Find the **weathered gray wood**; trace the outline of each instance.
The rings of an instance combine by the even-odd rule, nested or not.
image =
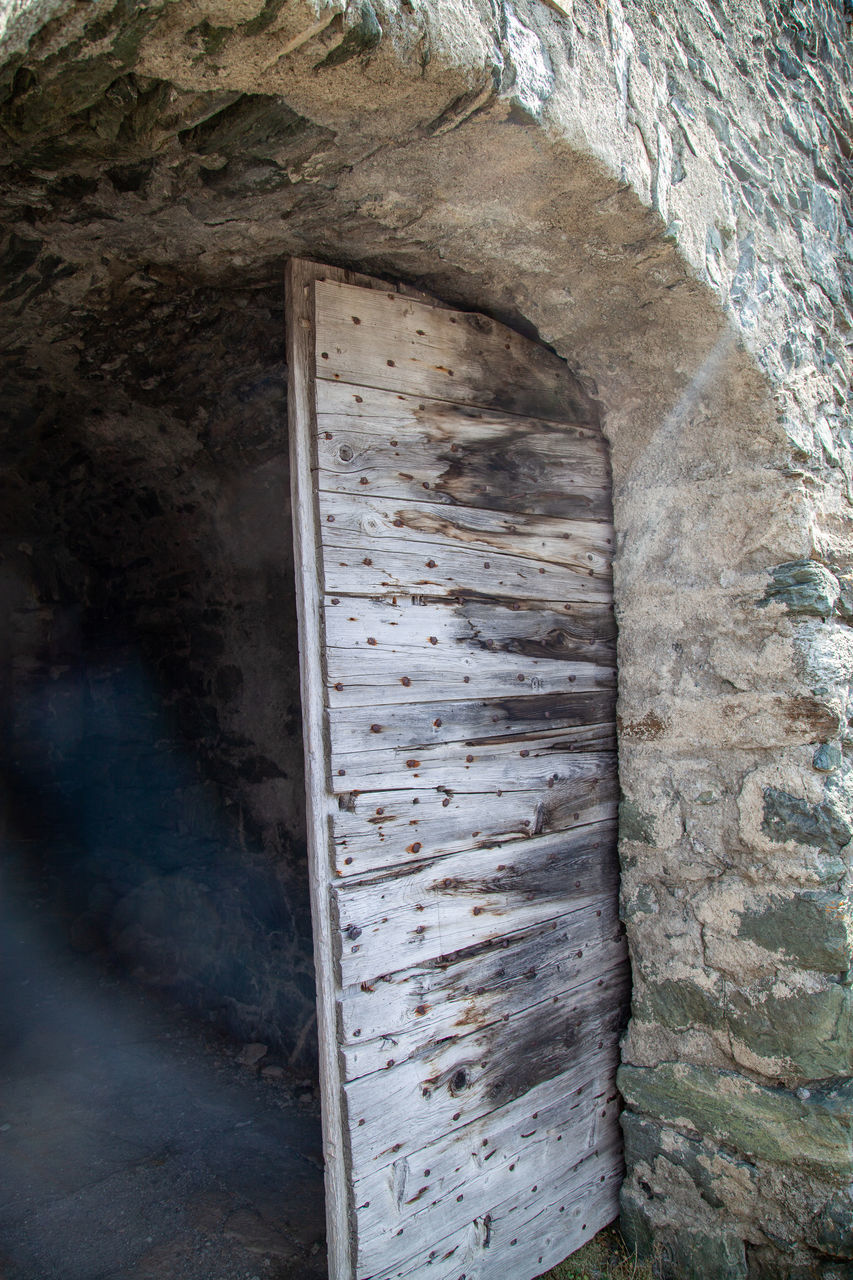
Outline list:
[[[511,738],[524,747],[526,739],[557,729],[613,724],[615,688],[609,686],[589,691],[533,696],[515,696],[517,691],[504,698],[416,701],[408,704],[390,703],[379,708],[376,702],[363,706],[332,707],[328,712],[331,740],[336,750],[342,753],[392,747],[404,748],[464,740],[474,745]]]
[[[612,848],[614,823],[602,822],[567,833],[516,842],[497,853],[490,849],[469,850],[422,865],[418,864],[335,884],[333,894],[341,951],[341,981],[346,987],[391,972],[553,919],[614,893],[618,870]]]
[[[557,661],[591,662],[615,668],[615,624],[611,606],[606,603],[591,604],[505,603],[477,596],[439,600],[401,595],[395,600],[327,596],[325,604],[326,643],[329,648],[372,649],[377,645],[426,654],[435,669],[435,654],[431,651],[437,644],[480,654],[486,652]]]
[[[338,796],[339,808],[333,815],[335,875],[345,877],[471,849],[491,849],[534,836],[551,834],[614,819],[619,786],[614,774],[600,776],[594,769],[548,789],[544,796],[541,788],[503,790],[500,794],[411,790],[386,793],[349,793]]]
[[[347,990],[341,1005],[342,1039],[346,1046],[345,1067],[347,1078],[355,1078],[419,1055],[427,1043],[458,1036],[547,1001],[565,1002],[577,984],[624,967],[627,947],[610,909],[610,934],[602,939],[602,907],[587,906],[549,924],[460,952],[449,960],[423,965]]]
[[[605,443],[596,431],[533,419],[511,418],[440,401],[401,396],[391,392],[327,382],[318,384],[318,486],[326,491],[391,495],[408,500],[488,508],[514,513],[609,521],[611,517],[609,466]]]
[[[609,525],[588,521],[558,521],[549,517],[516,516],[516,524],[505,514],[470,508],[405,503],[320,492],[319,501],[323,535],[323,567],[326,590],[329,594],[384,596],[404,594],[466,597],[488,595],[511,600],[518,598],[547,601],[609,602],[612,531]]]
[[[358,1181],[357,1198],[363,1208],[358,1263],[361,1274],[373,1274],[376,1263],[392,1274],[392,1268],[414,1259],[423,1265],[439,1244],[489,1216],[492,1230],[501,1230],[493,1216],[496,1205],[515,1188],[515,1201],[533,1185],[551,1189],[557,1181],[563,1205],[568,1191],[593,1177],[597,1182],[613,1163],[615,1131],[614,1103],[601,1088],[603,1051],[594,1059],[585,1058],[562,1080],[563,1088],[557,1100],[534,1111],[525,1098],[488,1115],[486,1123],[475,1123]]]
[[[544,732],[528,745],[512,741],[488,741],[476,747],[462,742],[426,745],[413,755],[405,748],[378,749],[366,752],[334,753],[329,784],[334,792],[373,791],[385,793],[398,789],[440,789],[455,792],[477,788],[485,795],[508,789],[550,788],[589,775],[589,770],[615,771],[603,754],[615,748],[615,733],[612,725],[594,725]],[[486,812],[488,801],[484,799],[482,807]]]
[[[313,283],[317,273],[311,264],[291,259],[286,272],[288,400],[296,588],[299,633],[301,695],[306,781],[306,813],[309,853],[309,877],[315,957],[329,1266],[332,1275],[347,1280],[353,1275],[353,1242],[350,1227],[352,1181],[344,1130],[336,1040],[335,1011],[339,980],[335,964],[328,884],[330,803],[325,783],[327,763],[324,747],[324,696],[321,659],[320,558],[318,550],[316,509],[312,478],[312,446],[316,439],[314,411],[314,312]]]
[[[537,568],[560,568],[572,574],[609,584],[613,532],[610,524],[602,521],[579,521],[547,516],[508,513],[475,507],[452,507],[427,501],[411,503],[392,497],[374,497],[359,494],[321,493],[317,496],[321,520],[332,527],[323,530],[323,541],[329,548],[359,546],[389,553],[401,546],[425,548],[425,556],[440,547],[448,553],[467,551],[481,559],[497,553],[515,561],[531,562]]]
[[[317,351],[317,378],[346,382],[563,422],[595,424],[595,415],[587,397],[563,361],[544,348],[482,315],[436,308],[390,293],[366,292],[331,282],[316,285],[317,326],[322,342]]]
[[[623,968],[576,987],[564,1006],[548,1001],[466,1035],[425,1045],[421,1054],[375,1073],[350,1080],[344,1087],[350,1119],[353,1171],[356,1180],[420,1149],[438,1134],[447,1135],[523,1096],[545,1082],[561,1077],[574,1058],[616,1043],[623,1028],[629,987]],[[398,1127],[387,1124],[388,1116],[406,1118]]]
[[[301,329],[289,345],[301,371],[293,378],[301,574],[313,574],[300,620],[309,754],[310,858],[320,989],[320,1030],[327,1159],[331,1163],[330,1234],[334,1280],[430,1277],[529,1280],[612,1216],[619,1166],[613,1074],[627,986],[624,941],[616,925],[614,694],[615,628],[611,609],[608,459],[595,408],[561,360],[492,321],[437,307],[373,280],[306,264],[290,271],[309,285],[290,321]]]
[[[589,691],[613,688],[614,670],[591,663],[566,661],[560,664],[522,655],[508,657],[486,651],[478,654],[456,649],[444,650],[440,664],[436,655],[429,661],[418,661],[415,652],[401,653],[389,648],[378,654],[366,654],[359,650],[329,650],[327,658],[327,697],[330,707],[395,705],[405,698],[412,703],[477,698],[509,698],[525,693],[532,696],[557,696],[565,690]]]
[[[496,1204],[486,1218],[476,1219],[468,1226],[441,1240],[428,1254],[420,1253],[401,1266],[389,1270],[378,1257],[378,1270],[371,1261],[359,1268],[359,1280],[415,1280],[425,1273],[433,1280],[459,1280],[459,1276],[472,1277],[494,1274],[495,1256],[500,1257],[501,1275],[516,1277],[540,1275],[578,1248],[618,1215],[622,1173],[620,1136],[614,1124],[609,1140],[596,1148],[590,1156],[567,1170],[558,1166],[539,1194],[521,1198],[518,1191]]]

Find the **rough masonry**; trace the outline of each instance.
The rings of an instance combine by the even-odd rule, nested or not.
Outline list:
[[[282,392],[276,320],[283,261],[291,252],[414,282],[451,302],[485,310],[554,346],[602,399],[611,444],[617,533],[623,900],[635,980],[634,1012],[624,1047],[625,1230],[673,1276],[841,1279],[853,1275],[853,1096],[850,891],[853,782],[850,759],[853,447],[850,431],[851,203],[850,15],[841,0],[569,1],[558,11],[537,0],[363,0],[346,6],[295,0],[5,1],[2,74],[5,402],[11,408],[2,443],[15,503],[5,503],[6,574],[20,595],[19,626],[56,628],[73,580],[122,555],[121,573],[134,581],[133,549],[75,547],[63,515],[82,509],[70,486],[84,484],[93,513],[102,497],[162,529],[156,505],[193,505],[204,530],[241,455],[262,471],[269,442],[251,434]],[[240,808],[263,844],[288,802],[267,778],[275,734],[236,729],[248,662],[242,640],[196,662],[217,681],[187,702],[211,716],[208,760],[238,761]],[[184,607],[206,602],[193,565]],[[57,576],[51,585],[36,564],[41,544]],[[222,745],[223,725],[249,741]],[[182,653],[179,686],[197,660]]]

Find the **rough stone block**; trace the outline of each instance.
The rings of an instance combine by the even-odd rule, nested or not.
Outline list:
[[[625,1064],[619,1070],[618,1084],[629,1107],[648,1116],[666,1118],[671,1125],[709,1136],[746,1155],[783,1164],[807,1165],[828,1173],[853,1172],[853,1080],[803,1093],[759,1085],[735,1072],[719,1071],[686,1063],[662,1063],[654,1067],[637,1067]]]
[[[850,902],[840,894],[823,891],[807,891],[788,897],[773,894],[764,907],[748,909],[743,913],[737,935],[757,943],[768,950],[780,952],[803,967],[829,973],[846,973],[851,966]]]
[[[773,839],[781,841],[791,840],[836,853],[846,846],[853,836],[853,826],[849,813],[833,802],[835,797],[828,792],[827,802],[815,805],[774,787],[767,787],[764,792],[764,811],[761,829]]]
[[[629,1187],[625,1187],[621,1199],[620,1226],[630,1249],[635,1250],[639,1259],[653,1262],[656,1276],[664,1280],[733,1280],[745,1280],[748,1275],[744,1242],[732,1230],[707,1231],[681,1225],[656,1223],[651,1228],[645,1200]]]
[[[775,566],[771,572],[772,580],[759,604],[766,605],[775,600],[782,604],[792,613],[810,614],[828,618],[834,611],[841,592],[840,584],[834,574],[824,566],[813,560],[798,560]]]
[[[740,989],[728,983],[725,989],[706,988],[688,980],[668,980],[647,986],[635,1004],[634,1013],[637,1020],[655,1022],[670,1029],[703,1028],[727,1032],[758,1057],[774,1063],[774,1073],[808,1080],[847,1075],[853,1072],[853,989],[832,980],[816,990],[802,989],[779,994],[777,977],[768,982]]]
[[[836,1258],[853,1259],[853,1185],[849,1185],[839,1192],[826,1204],[809,1229],[808,1241],[822,1252]]]
[[[690,1138],[668,1127],[629,1111],[623,1111],[621,1121],[625,1143],[626,1166],[633,1171],[643,1164],[654,1167],[658,1161],[665,1161],[689,1176],[702,1200],[714,1211],[722,1209],[725,1203],[724,1181],[729,1175],[742,1187],[754,1188],[757,1178],[757,1171],[751,1163],[721,1150],[717,1145],[702,1140]]]

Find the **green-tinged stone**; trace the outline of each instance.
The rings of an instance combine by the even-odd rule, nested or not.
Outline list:
[[[840,593],[836,608],[839,615],[846,620],[853,618],[853,575],[847,574],[839,574],[838,578]]]
[[[853,1074],[853,989],[836,982],[829,982],[822,990],[801,992],[785,997],[762,991],[742,990],[729,983],[719,991],[709,991],[688,980],[666,981],[646,987],[641,998],[635,1002],[634,1015],[637,1020],[658,1023],[670,1029],[705,1028],[712,1030],[726,1030],[759,1057],[783,1061],[790,1072],[806,1080]]]
[[[623,1111],[621,1121],[625,1142],[626,1165],[633,1170],[642,1162],[652,1167],[658,1159],[666,1160],[688,1173],[702,1198],[712,1209],[721,1209],[724,1203],[719,1194],[721,1167],[730,1169],[740,1184],[747,1182],[755,1183],[757,1175],[754,1165],[720,1150],[715,1144],[691,1138],[630,1111]],[[667,1140],[664,1146],[664,1132]]]
[[[639,1260],[653,1262],[656,1276],[664,1280],[745,1280],[747,1273],[744,1242],[732,1231],[704,1231],[682,1225],[663,1226],[657,1220],[652,1225],[646,1215],[646,1203],[633,1187],[627,1183],[622,1192],[620,1226],[630,1250],[635,1251]]]
[[[623,889],[621,908],[621,913],[623,920],[629,920],[639,915],[657,914],[660,910],[655,893],[652,887],[646,884],[640,884],[631,893]]]
[[[759,1001],[749,993],[737,990],[727,994],[726,1023],[733,1034],[760,1057],[785,1060],[799,1077],[806,1080],[853,1074],[853,990],[836,982],[829,982],[824,989],[814,992],[801,992],[787,997],[769,996]]]
[[[759,1085],[738,1074],[684,1063],[664,1063],[652,1068],[624,1065],[619,1069],[618,1084],[629,1108],[650,1116],[666,1118],[672,1126],[692,1129],[749,1156],[790,1165],[809,1166],[832,1173],[853,1172],[853,1081],[846,1081],[834,1087],[816,1088],[803,1098],[789,1090]]]
[[[839,767],[842,761],[842,751],[839,743],[823,743],[816,750],[813,757],[813,767],[820,772],[830,772]]]
[[[360,55],[369,54],[379,43],[382,37],[382,29],[375,12],[369,0],[362,0],[360,21],[348,30],[341,43],[316,65],[316,70],[329,69],[340,65]]]
[[[840,596],[840,585],[834,574],[824,566],[812,560],[797,560],[776,566],[771,572],[772,580],[759,604],[766,605],[775,600],[787,607],[790,612],[810,614],[828,618],[833,612]]]
[[[773,896],[762,909],[752,908],[742,914],[737,936],[757,943],[768,950],[782,953],[803,967],[829,973],[847,973],[853,961],[848,923],[849,902],[843,895],[826,891],[806,891],[790,897]]]
[[[725,1016],[722,992],[710,991],[687,979],[673,980],[667,979],[657,983],[650,983],[645,987],[642,997],[635,999],[633,1013],[636,1020],[659,1023],[667,1028],[676,1029],[698,1026],[714,1029],[725,1025]]]
[[[635,802],[623,797],[619,805],[619,834],[621,839],[652,845],[655,839],[654,818],[643,812]]]
[[[838,1258],[853,1259],[853,1184],[836,1194],[824,1207],[814,1220],[808,1238],[810,1242],[822,1252]]]
[[[848,843],[853,835],[853,827],[849,814],[831,801],[813,805],[805,800],[773,787],[767,787],[764,791],[764,810],[761,829],[774,840],[783,841],[792,840],[818,848],[837,853]]]

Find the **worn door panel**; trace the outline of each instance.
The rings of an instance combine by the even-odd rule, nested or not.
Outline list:
[[[333,1279],[531,1280],[586,1240],[616,1214],[621,1161],[614,1073],[628,990],[626,951],[617,916],[615,713],[615,630],[612,613],[609,468],[595,405],[555,354],[484,316],[458,312],[410,290],[295,259],[288,266],[289,403],[297,565],[331,1273]]]

